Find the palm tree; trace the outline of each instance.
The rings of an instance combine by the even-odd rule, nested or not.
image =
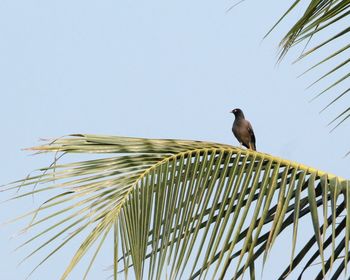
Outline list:
[[[304,271],[315,263],[319,263],[314,279],[323,279],[326,273],[336,280],[342,272],[346,272],[349,259],[350,217],[350,189],[348,180],[293,162],[262,153],[217,143],[185,140],[151,139],[76,134],[30,149],[40,153],[53,152],[57,155],[49,167],[41,169],[39,174],[29,176],[8,186],[8,190],[21,189],[15,198],[21,198],[41,192],[55,193],[37,209],[19,218],[33,216],[25,231],[38,229],[35,234],[20,247],[38,242],[37,247],[26,258],[48,248],[52,251],[44,258],[35,269],[74,240],[80,240],[80,245],[60,278],[65,279],[88,252],[92,254],[91,260],[86,270],[85,279],[108,235],[113,237],[113,278],[130,275],[138,279],[236,279],[248,272],[251,279],[255,279],[255,264],[259,261],[264,264],[278,236],[287,229],[292,230],[293,236],[290,248],[290,260],[285,263],[283,272],[275,278],[284,279],[299,270],[300,280]],[[299,223],[304,216],[309,216],[314,233],[310,239],[301,241]],[[94,158],[78,162],[58,163],[59,158],[70,154],[95,154]]]
[[[39,174],[31,175],[8,186],[7,190],[20,189],[25,192],[15,195],[17,199],[41,192],[53,192],[52,196],[37,209],[18,218],[33,217],[24,231],[37,229],[37,233],[19,247],[39,242],[38,247],[29,254],[26,259],[47,248],[51,248],[51,252],[42,260],[34,270],[74,240],[84,239],[60,278],[65,279],[88,252],[92,250],[92,256],[84,277],[86,277],[108,236],[113,235],[113,273],[114,279],[121,275],[133,275],[138,279],[190,278],[237,279],[248,270],[251,280],[256,276],[255,265],[260,259],[264,265],[277,238],[288,229],[293,230],[290,257],[278,279],[302,277],[304,272],[317,262],[319,266],[313,278],[322,279],[329,274],[331,279],[337,279],[342,272],[346,273],[349,260],[350,214],[350,195],[349,180],[293,162],[262,153],[216,143],[184,140],[164,140],[88,135],[72,135],[32,149],[39,152],[56,152],[55,160],[49,167],[41,169]],[[306,41],[308,46],[312,38],[330,28],[339,28],[339,31],[333,31],[329,38],[304,51],[298,60],[306,57],[349,34],[350,28],[347,18],[350,13],[350,0],[311,0],[304,13],[283,39],[280,58],[284,57],[291,47]],[[314,234],[308,241],[301,241],[298,237],[300,220],[309,215]],[[346,43],[308,69],[306,73],[345,54],[350,45]],[[92,159],[77,162],[57,163],[61,156],[69,154],[100,154]],[[325,72],[315,83],[344,70],[350,61],[346,57],[343,61]],[[320,96],[345,83],[350,76],[347,72],[315,96]],[[350,106],[335,118],[336,127],[350,116]],[[350,90],[346,86],[323,110],[342,99]],[[296,0],[271,30],[304,1]]]

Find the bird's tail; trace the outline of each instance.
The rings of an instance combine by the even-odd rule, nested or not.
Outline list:
[[[255,143],[250,142],[249,144],[250,148],[251,149],[255,151],[256,151],[256,147]]]

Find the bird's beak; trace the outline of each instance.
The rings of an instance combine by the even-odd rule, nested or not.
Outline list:
[[[229,113],[233,113],[233,111],[229,111]]]

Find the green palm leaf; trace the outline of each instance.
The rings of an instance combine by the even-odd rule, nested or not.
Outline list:
[[[33,216],[25,231],[38,228],[37,233],[20,247],[38,242],[38,246],[26,258],[30,257],[46,248],[51,248],[51,252],[42,260],[34,270],[74,240],[80,240],[80,244],[60,279],[65,279],[88,252],[93,252],[84,279],[87,275],[108,236],[113,236],[113,273],[115,280],[121,271],[126,276],[132,274],[138,279],[208,278],[213,279],[239,278],[248,268],[251,279],[255,277],[255,263],[259,258],[265,263],[271,249],[281,232],[289,227],[293,229],[293,238],[291,242],[291,261],[286,263],[287,268],[280,277],[284,278],[305,262],[306,268],[316,262],[320,262],[319,276],[329,273],[337,274],[347,270],[350,224],[349,181],[306,166],[261,153],[217,143],[181,140],[165,140],[89,135],[72,135],[32,149],[40,153],[49,152],[68,154],[101,154],[95,158],[83,161],[59,164],[56,159],[49,167],[38,170],[42,173],[33,175],[9,185],[6,190],[22,190],[13,199],[17,199],[45,191],[56,193],[37,209],[19,218]],[[298,220],[308,215],[315,235],[297,251]],[[336,263],[337,269],[330,272]]]
[[[350,29],[349,21],[350,9],[350,0],[311,0],[307,5],[303,14],[290,29],[282,40],[280,44],[282,48],[280,58],[281,59],[287,54],[291,47],[295,46],[303,42],[307,42],[304,51],[298,59],[298,61],[318,51],[322,50],[330,53],[317,63],[310,67],[304,74],[319,66],[340,58],[344,61],[335,66],[331,66],[323,75],[314,82],[311,86],[326,78],[332,76],[330,84],[315,97],[318,97],[328,92],[332,89],[346,83],[350,76],[349,71],[349,64],[350,60],[347,53],[350,47],[348,40]],[[268,33],[268,34],[288,15],[304,3],[304,1],[296,0],[278,21]],[[350,117],[350,106],[335,119],[337,126]],[[348,86],[338,92],[342,92],[328,104],[322,111],[326,109],[331,105],[343,98],[349,91]],[[317,42],[314,46],[306,50],[312,39]],[[339,77],[336,76],[337,73],[342,73],[347,72]],[[323,38],[326,36],[327,39],[322,39],[318,40],[318,38]]]

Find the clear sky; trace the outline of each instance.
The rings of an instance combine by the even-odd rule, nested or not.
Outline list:
[[[299,162],[346,177],[349,172],[349,158],[341,158],[350,148],[347,138],[349,123],[330,134],[326,124],[337,112],[333,111],[319,115],[319,111],[327,102],[327,98],[308,103],[315,90],[305,91],[305,87],[324,72],[317,71],[300,79],[296,78],[312,60],[291,66],[292,56],[276,67],[279,41],[290,21],[283,25],[265,41],[261,39],[288,6],[274,1],[246,1],[228,13],[225,11],[235,2],[229,1],[188,0],[166,1],[157,0],[137,1],[65,1],[45,1],[1,0],[0,5],[0,101],[2,173],[1,184],[25,177],[31,170],[50,164],[50,157],[30,156],[23,148],[39,144],[38,139],[56,137],[72,133],[91,133],[156,138],[173,138],[207,140],[238,145],[231,132],[233,117],[228,111],[236,107],[241,108],[254,127],[259,151]],[[22,238],[9,239],[24,223],[17,224],[0,228],[0,278],[8,280],[23,279],[40,258],[34,258],[18,267],[19,262],[28,250],[12,252]],[[43,266],[31,279],[56,279],[63,270],[72,251],[68,250]],[[0,222],[33,208],[42,200],[36,198],[0,205]],[[112,262],[102,255],[89,279],[106,279],[112,272],[103,270]],[[2,193],[1,200],[9,199],[9,194]],[[79,279],[81,269],[70,279]]]

